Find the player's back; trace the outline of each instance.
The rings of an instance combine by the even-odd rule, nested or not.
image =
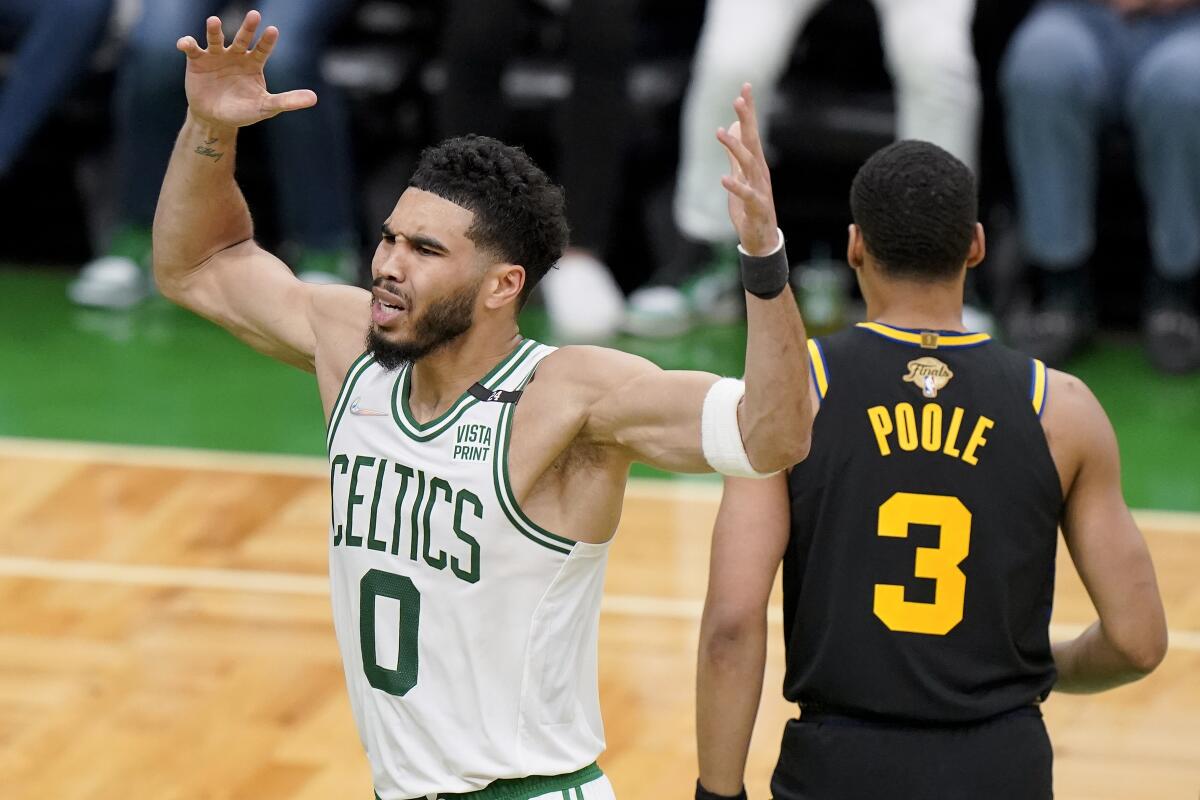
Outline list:
[[[792,531],[784,562],[784,597],[787,650],[786,697],[811,709],[897,720],[952,723],[981,720],[1035,703],[1047,695],[1055,676],[1048,635],[1058,521],[1064,499],[1039,416],[1046,400],[1045,367],[979,334],[909,331],[869,322],[810,344],[815,378],[822,397],[810,455],[789,477]]]

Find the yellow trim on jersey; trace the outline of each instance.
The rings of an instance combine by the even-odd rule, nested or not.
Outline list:
[[[905,330],[874,322],[857,323],[857,327],[863,328],[890,339],[910,344],[915,344],[931,349],[939,347],[958,347],[975,345],[983,343],[992,339],[988,333],[946,333],[934,332],[926,333]]]
[[[1047,391],[1047,376],[1045,364],[1041,361],[1037,359],[1033,359],[1033,382],[1031,390],[1031,399],[1034,410],[1040,417],[1044,409]]]
[[[812,372],[821,399],[824,399],[828,390],[828,374],[821,351],[817,343],[814,339],[809,339],[807,343],[810,356],[810,362],[812,366]]]

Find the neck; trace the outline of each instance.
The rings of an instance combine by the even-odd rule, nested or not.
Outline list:
[[[486,374],[515,348],[522,339],[516,325],[514,321],[501,329],[475,325],[468,332],[420,360],[414,365],[410,387],[409,402],[410,409],[420,419],[431,419],[454,403],[468,388]]]
[[[962,318],[963,296],[963,280],[959,280],[932,283],[900,281],[891,280],[882,291],[872,293],[867,298],[867,320],[901,328],[935,330],[966,331]]]

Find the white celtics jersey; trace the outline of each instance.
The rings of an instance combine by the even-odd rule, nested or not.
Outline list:
[[[329,434],[332,506],[329,558],[333,612],[353,713],[372,768],[376,792],[381,800],[395,800],[476,790],[497,779],[569,773],[591,764],[604,747],[597,686],[597,630],[608,545],[578,543],[540,528],[521,512],[509,483],[507,457],[515,403],[504,392],[518,391],[551,348],[528,339],[478,383],[488,391],[464,394],[446,413],[422,425],[408,412],[412,368],[387,372],[366,354],[351,366],[331,415]]]

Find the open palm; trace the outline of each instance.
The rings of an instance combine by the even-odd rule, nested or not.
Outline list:
[[[731,174],[722,178],[722,185],[728,193],[728,204],[730,218],[739,235],[743,248],[752,255],[761,255],[772,251],[778,242],[777,224],[769,169],[765,157],[755,109],[753,93],[749,84],[744,84],[733,105],[738,120],[727,130],[723,128],[718,130],[717,137],[725,149],[730,160]]]
[[[316,94],[310,90],[298,90],[275,94],[268,93],[263,69],[279,37],[279,30],[273,26],[267,28],[255,46],[251,48],[261,17],[258,11],[250,10],[230,45],[226,48],[220,18],[209,17],[206,24],[207,47],[202,49],[192,36],[184,37],[177,42],[177,48],[187,56],[185,87],[189,107],[193,115],[209,123],[233,127],[245,127],[283,112],[312,107],[317,101]]]

